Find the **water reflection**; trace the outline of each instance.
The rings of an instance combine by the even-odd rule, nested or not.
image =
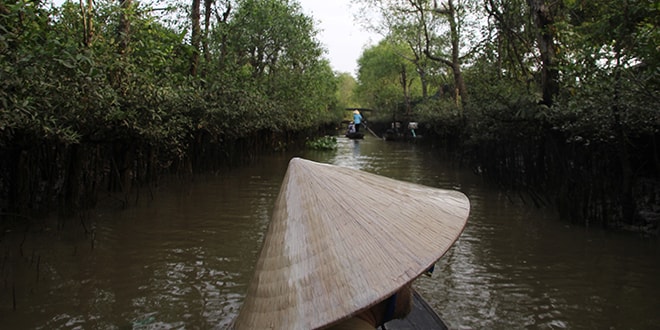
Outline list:
[[[417,282],[418,288],[452,328],[481,329],[539,328],[544,329],[571,328],[645,328],[660,327],[660,318],[652,310],[660,301],[660,287],[651,279],[660,275],[660,266],[657,261],[659,246],[657,240],[643,242],[638,238],[623,234],[571,226],[558,220],[555,214],[526,205],[518,198],[487,187],[470,173],[451,167],[412,145],[400,144],[382,144],[374,140],[360,141],[360,149],[351,148],[350,142],[343,141],[336,156],[322,161],[360,169],[394,178],[442,188],[461,190],[470,197],[472,210],[466,229],[455,245],[439,263],[432,278],[421,277]],[[639,316],[632,320],[629,315]]]
[[[373,159],[369,155],[368,149],[369,144],[368,140],[353,140],[345,138],[339,138],[337,141],[338,149],[330,159],[327,158],[327,154],[322,153],[306,155],[312,160],[328,163],[350,168],[362,170],[367,170],[366,168],[369,164],[373,163]],[[362,149],[365,144],[367,146],[363,153]]]
[[[227,328],[241,305],[288,161],[293,156],[364,170],[394,178],[442,188],[460,189],[470,197],[472,209],[466,229],[455,245],[439,262],[432,278],[420,277],[415,286],[453,329],[574,328],[651,329],[660,325],[657,307],[660,303],[659,242],[641,240],[636,237],[567,225],[546,211],[535,209],[500,191],[486,187],[469,172],[460,170],[415,145],[383,142],[368,136],[363,140],[338,139],[339,150],[327,152],[311,151],[296,155],[284,154],[264,158],[259,163],[222,174],[197,177],[193,182],[177,182],[160,188],[154,198],[129,209],[98,212],[83,219],[88,233],[78,222],[68,222],[62,232],[47,224],[29,228],[27,236],[22,232],[5,233],[1,241],[4,254],[1,271],[4,285],[0,288],[0,318],[6,327],[16,329],[70,329],[74,328],[117,329],[189,328],[196,329]]]

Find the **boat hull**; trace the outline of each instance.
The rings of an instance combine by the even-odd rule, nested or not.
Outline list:
[[[389,330],[447,330],[448,328],[442,320],[421,296],[417,291],[413,290],[413,304],[411,312],[406,318],[399,320],[393,320],[385,324],[385,328]]]
[[[354,132],[356,133],[347,133],[345,136],[350,139],[362,139],[364,138],[364,134],[359,132]]]

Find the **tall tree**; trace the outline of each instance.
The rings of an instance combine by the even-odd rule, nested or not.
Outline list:
[[[419,15],[410,15],[406,12],[400,12],[388,17],[383,17],[389,33],[388,38],[394,42],[405,44],[409,47],[409,52],[399,54],[404,58],[414,64],[421,83],[422,93],[422,98],[427,99],[429,95],[429,86],[432,79],[431,75],[434,68],[425,53],[426,46],[425,33],[425,27],[420,19]]]
[[[536,26],[537,36],[537,42],[541,60],[541,85],[543,98],[542,103],[549,107],[553,105],[553,98],[558,94],[559,90],[558,80],[559,78],[559,70],[557,66],[557,48],[555,40],[555,33],[556,29],[555,25],[557,16],[558,17],[563,6],[563,1],[533,0],[527,0],[530,10],[531,15]]]
[[[131,30],[130,28],[131,24],[130,19],[132,8],[133,0],[119,0],[121,10],[120,11],[120,16],[119,23],[117,31],[119,43],[118,52],[121,54],[125,54],[128,49],[130,41],[131,34]]]
[[[437,55],[432,52],[430,46],[431,39],[427,36],[427,47],[425,50],[426,55],[433,60],[440,62],[450,67],[453,73],[455,87],[457,92],[457,96],[460,96],[460,103],[465,104],[468,100],[468,94],[462,72],[462,63],[460,53],[461,44],[459,30],[460,18],[458,9],[454,4],[453,0],[447,0],[446,3],[441,4],[441,7],[438,7],[434,0],[434,5],[433,12],[446,18],[449,24],[451,49],[451,54],[449,58]],[[423,10],[422,8],[417,10]]]
[[[447,0],[439,5],[436,1],[426,0],[353,0],[369,8],[376,8],[386,22],[388,17],[398,20],[406,16],[414,16],[414,27],[421,36],[424,43],[423,51],[427,58],[442,64],[449,68],[452,72],[456,93],[456,103],[465,104],[468,100],[468,93],[462,73],[462,63],[463,59],[461,54],[464,45],[461,39],[461,29],[466,13],[463,3],[456,4],[453,0]],[[440,34],[446,30],[447,36],[443,39],[448,39],[449,43],[445,44]],[[446,25],[447,29],[442,26]]]
[[[192,51],[190,65],[190,74],[195,77],[197,74],[199,64],[200,46],[202,38],[200,22],[201,14],[200,5],[201,7],[201,0],[192,0],[191,15],[191,26],[192,30],[191,35],[191,41]]]
[[[355,90],[357,86],[357,81],[351,74],[343,72],[344,73],[336,73],[337,84],[338,86],[336,95],[338,102],[338,106],[343,109],[351,107],[360,107],[360,106],[356,99]]]
[[[83,27],[83,44],[87,47],[89,47],[94,34],[93,15],[93,1],[89,0],[85,3],[83,0],[79,0],[79,5],[80,4]]]
[[[484,9],[488,16],[488,23],[487,28],[489,41],[484,48],[484,52],[490,52],[497,64],[497,77],[519,80],[530,80],[532,67],[536,67],[535,63],[530,63],[536,38],[534,25],[530,24],[531,18],[528,12],[527,0],[485,0]]]
[[[285,0],[240,0],[232,14],[232,18],[224,29],[226,38],[224,45],[226,60],[236,71],[234,77],[239,76],[237,84],[245,84],[248,88],[267,95],[271,102],[269,106],[279,109],[280,119],[298,125],[307,124],[319,118],[316,116],[332,108],[336,86],[333,73],[327,62],[320,60],[323,51],[317,39],[312,19],[304,15],[300,6]]]
[[[209,48],[209,33],[212,27],[211,25],[212,11],[214,0],[204,0],[204,30],[202,38],[202,50],[204,57],[205,63],[209,63],[211,60],[211,54]],[[206,69],[202,74],[202,78],[206,77]]]
[[[405,45],[397,44],[385,39],[375,46],[366,49],[358,60],[359,67],[357,92],[360,99],[366,106],[382,110],[386,116],[392,115],[394,121],[401,115],[409,114],[408,102],[414,95],[419,96],[421,87],[414,84],[415,80],[409,78],[409,72],[414,72],[415,68],[413,64],[405,59],[401,54],[411,55]]]

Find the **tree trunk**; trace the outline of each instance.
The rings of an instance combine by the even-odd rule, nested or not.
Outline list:
[[[423,28],[425,29],[427,45],[425,53],[432,60],[440,62],[446,65],[452,69],[454,79],[456,94],[456,101],[459,106],[467,104],[468,96],[467,89],[464,81],[461,69],[460,50],[460,37],[458,29],[457,13],[452,0],[450,0],[441,8],[435,8],[434,11],[439,14],[447,16],[450,26],[450,36],[452,48],[451,53],[451,60],[435,56],[430,53],[429,46],[430,40],[426,26]]]
[[[455,86],[461,99],[455,101],[459,104],[463,105],[467,102],[468,98],[467,90],[465,84],[462,74],[461,68],[460,51],[460,38],[458,30],[458,24],[456,14],[457,14],[452,0],[449,0],[447,4],[450,14],[449,18],[452,49],[452,68],[454,76]]]
[[[556,66],[556,47],[554,41],[554,21],[555,10],[544,0],[528,0],[531,15],[537,29],[537,40],[541,58],[542,65],[541,72],[541,85],[543,98],[541,103],[549,107],[552,106],[554,96],[558,94],[559,89],[558,82],[559,72]],[[553,6],[559,6],[557,3]]]
[[[94,34],[92,14],[93,10],[93,0],[87,0],[87,5],[84,4],[83,0],[79,1],[82,16],[83,24],[83,44],[88,48],[91,44],[91,40]]]
[[[120,0],[121,14],[119,22],[118,31],[118,36],[119,44],[118,53],[123,55],[127,51],[130,40],[130,21],[128,15],[130,8],[132,4],[132,0]]]
[[[212,8],[213,0],[204,0],[205,9],[204,16],[204,34],[202,40],[202,46],[203,50],[204,60],[206,64],[205,67],[207,67],[211,60],[211,56],[209,51],[208,42],[208,35],[211,28],[210,24]],[[202,77],[206,77],[206,69],[203,68],[202,73],[201,72]]]
[[[422,97],[424,100],[428,99],[428,84],[427,75],[425,71],[421,69],[419,69],[418,72],[420,79],[422,91]]]
[[[401,67],[401,76],[400,81],[402,88],[404,96],[406,111],[406,116],[409,116],[411,111],[410,100],[408,88],[408,82],[406,69],[404,64],[402,64]]]
[[[621,111],[619,94],[621,89],[621,54],[619,49],[616,50],[617,58],[617,64],[614,75],[615,79],[615,84],[612,109],[614,133],[616,137],[615,143],[616,151],[618,157],[621,170],[621,185],[620,198],[623,221],[629,224],[637,224],[638,216],[633,191],[635,177],[630,159],[630,152],[628,148],[629,141],[621,120]]]
[[[75,144],[70,147],[68,154],[67,165],[65,173],[65,178],[64,195],[62,215],[66,217],[72,216],[80,207],[80,180],[82,168],[82,153],[80,145]]]
[[[199,64],[200,45],[201,39],[200,15],[200,10],[201,0],[192,0],[192,28],[191,41],[193,50],[191,58],[190,69],[190,76],[196,76]]]

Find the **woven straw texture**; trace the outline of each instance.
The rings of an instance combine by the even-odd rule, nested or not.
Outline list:
[[[451,246],[463,230],[469,213],[469,200],[460,192],[433,188],[395,180],[362,171],[295,158],[290,163],[275,204],[271,221],[244,303],[234,324],[236,329],[312,329],[325,327],[352,316],[388,297],[404,285],[417,277],[437,261]]]

